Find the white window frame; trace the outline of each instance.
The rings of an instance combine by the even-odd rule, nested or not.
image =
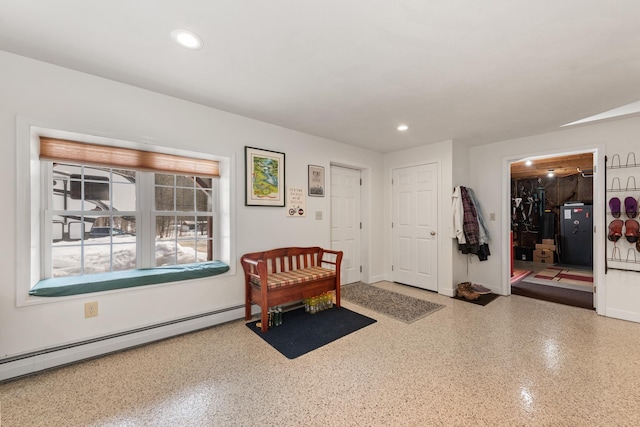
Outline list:
[[[42,210],[44,210],[41,220],[41,225],[44,238],[44,242],[52,242],[52,221],[54,216],[60,215],[62,211],[54,209],[52,183],[54,179],[53,166],[53,161],[41,160],[41,175],[46,178],[42,180],[41,186],[42,190]],[[136,216],[136,224],[142,224],[141,217],[144,213],[143,208],[146,208],[140,204],[140,177],[145,173],[136,172],[136,181],[135,185],[136,199],[136,207],[135,211],[122,211],[117,213],[121,215]],[[53,270],[52,263],[52,245],[40,245],[42,258],[41,273],[41,277],[52,277]],[[142,243],[143,239],[136,239],[136,268],[141,268],[147,266],[141,263],[139,254],[144,253]],[[83,210],[75,211],[69,210],[67,213],[90,216],[90,212]],[[90,165],[82,165],[72,162],[64,162],[70,164],[79,166],[93,167]],[[83,239],[78,243],[84,247],[88,242]],[[113,211],[106,211],[107,215],[113,214]],[[109,190],[112,191],[112,185]],[[109,260],[111,265],[112,259]]]
[[[220,165],[220,177],[216,178],[218,187],[216,203],[218,210],[216,217],[214,233],[215,252],[218,259],[230,267],[228,272],[214,277],[214,279],[236,274],[235,243],[235,217],[232,210],[235,205],[232,178],[234,174],[235,157],[233,153],[216,155],[171,148],[165,146],[140,142],[136,142],[132,139],[118,138],[107,135],[97,135],[93,132],[40,120],[19,116],[16,119],[16,251],[17,256],[16,287],[16,303],[17,307],[37,304],[52,303],[87,296],[83,294],[65,297],[47,298],[30,296],[28,293],[35,284],[44,277],[41,270],[43,267],[41,242],[50,241],[50,236],[45,235],[44,219],[47,193],[46,175],[39,157],[39,136],[46,136],[74,140],[81,140],[85,142],[190,157],[197,157],[218,161]],[[175,286],[182,282],[169,282],[145,286]],[[124,288],[107,292],[127,292],[137,288]],[[139,194],[140,203],[150,203],[150,200],[144,200],[144,195]]]
[[[218,210],[219,203],[218,188],[218,180],[213,177],[211,191],[217,196],[212,199],[212,210],[207,212],[187,211],[184,212],[176,210],[170,211],[160,211],[155,208],[155,200],[152,201],[151,206],[145,206],[144,213],[150,215],[148,234],[153,237],[147,241],[152,246],[142,254],[147,255],[149,259],[142,258],[146,266],[151,267],[155,267],[155,230],[156,218],[164,216],[213,216],[213,235],[214,253],[215,255],[214,260],[219,259],[218,254],[218,236],[216,233],[220,230]],[[151,188],[155,188],[155,182],[153,182],[153,173],[148,174],[143,174],[145,178],[149,180],[146,184]],[[167,175],[184,175],[176,173],[164,173]],[[154,195],[150,195],[152,199]]]

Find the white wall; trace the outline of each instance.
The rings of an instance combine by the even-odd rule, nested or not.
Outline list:
[[[125,140],[232,157],[236,185],[231,189],[235,212],[232,232],[238,237],[232,249],[238,259],[241,254],[274,247],[315,245],[330,247],[330,194],[323,198],[307,197],[307,212],[323,211],[323,220],[316,220],[313,214],[300,218],[286,218],[284,208],[244,207],[244,146],[252,146],[286,153],[286,184],[307,188],[307,164],[323,165],[328,173],[331,162],[361,167],[371,186],[381,186],[380,178],[383,174],[383,158],[380,154],[282,128],[122,84],[0,51],[0,142],[3,152],[0,158],[1,194],[7,205],[0,212],[5,249],[0,260],[0,359],[43,349],[243,304],[244,296],[241,268],[237,265],[237,274],[185,282],[129,289],[70,298],[51,298],[43,304],[16,307],[16,241],[22,237],[15,227],[17,215],[28,215],[13,208],[16,200],[16,117],[21,116],[58,124],[64,129],[73,130],[81,129],[93,134]],[[373,190],[366,198],[367,224],[364,237],[370,250],[365,267],[367,277],[383,277],[383,238],[377,231],[382,226],[383,194]],[[84,303],[88,301],[99,301],[99,317],[84,319]]]
[[[605,202],[603,173],[604,169],[603,155],[610,157],[619,153],[624,163],[628,152],[635,152],[640,160],[640,146],[637,141],[640,136],[640,116],[572,128],[566,129],[552,133],[506,141],[471,148],[469,169],[474,191],[488,212],[496,212],[496,221],[491,224],[491,232],[494,237],[488,262],[475,263],[470,266],[470,275],[474,281],[508,293],[508,273],[509,254],[508,233],[509,211],[508,160],[538,155],[566,153],[589,150],[599,150],[598,169],[594,181],[594,222],[597,231],[594,237],[595,254],[594,261],[594,272],[597,289],[598,314],[640,322],[640,275],[635,272],[611,271],[604,275],[604,257],[606,233]],[[640,179],[640,170],[636,174]]]
[[[465,146],[458,142],[454,141],[453,147],[452,177],[453,181],[450,190],[451,194],[455,186],[462,186],[474,188],[473,183],[469,181],[469,147]],[[452,254],[452,283],[455,289],[456,284],[466,281],[470,281],[468,265],[472,262],[477,262],[478,258],[474,255],[465,255],[460,252],[458,248],[457,239],[453,239],[451,248]],[[451,198],[447,198],[447,202],[451,205]],[[494,243],[490,241],[490,249]],[[450,224],[453,219],[449,219]]]
[[[468,148],[450,140],[385,155],[293,131],[107,80],[6,53],[0,52],[0,142],[4,154],[0,156],[1,194],[8,207],[0,211],[5,249],[0,260],[0,359],[25,353],[243,304],[243,289],[239,266],[235,275],[47,301],[43,304],[16,307],[16,242],[21,236],[15,225],[17,216],[27,214],[12,208],[19,196],[16,192],[16,116],[23,116],[113,138],[228,156],[235,160],[233,195],[235,244],[231,249],[238,256],[247,252],[288,245],[330,245],[330,195],[329,168],[332,163],[362,169],[365,183],[363,199],[364,242],[368,249],[363,264],[365,282],[389,278],[391,259],[390,244],[391,196],[391,169],[436,161],[440,164],[439,249],[439,293],[453,295],[455,283],[467,278],[498,292],[508,290],[508,236],[503,232],[509,219],[502,207],[509,195],[505,182],[508,178],[507,159],[532,155],[602,147],[608,156],[636,151],[640,127],[639,117],[560,131],[549,134]],[[283,208],[244,207],[244,149],[247,145],[286,153],[286,183],[306,188],[308,163],[324,166],[327,173],[327,198],[306,198],[308,217],[287,219]],[[496,222],[489,222],[492,254],[486,262],[467,262],[468,258],[459,254],[450,233],[451,222],[450,195],[454,185],[465,185],[474,189],[486,215],[496,213]],[[640,274],[611,271],[598,280],[599,312],[606,315],[640,322]],[[84,320],[83,303],[98,300],[100,316]],[[323,211],[323,220],[315,221],[315,211]],[[597,237],[594,241],[604,250],[603,238]]]

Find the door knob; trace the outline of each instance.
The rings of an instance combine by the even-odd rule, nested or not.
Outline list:
[[[434,235],[435,237],[436,233],[435,231],[431,231],[430,233],[433,237]]]

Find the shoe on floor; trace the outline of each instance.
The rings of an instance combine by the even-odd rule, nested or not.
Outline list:
[[[469,282],[464,282],[457,285],[457,296],[459,297],[463,297],[468,300],[477,300],[480,296],[479,294],[471,289],[471,283]]]
[[[481,295],[488,294],[492,293],[491,289],[489,289],[481,285],[477,284],[472,284],[471,287],[472,290],[477,293]]]

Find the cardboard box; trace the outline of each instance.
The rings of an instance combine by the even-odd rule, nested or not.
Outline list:
[[[542,239],[542,244],[550,245],[554,245],[555,243],[554,239]]]
[[[551,251],[547,249],[537,249],[533,251],[533,262],[552,264],[554,263],[554,257],[555,251]]]
[[[556,250],[556,246],[552,244],[536,244],[535,247],[535,249],[545,249],[550,251],[554,251]]]

